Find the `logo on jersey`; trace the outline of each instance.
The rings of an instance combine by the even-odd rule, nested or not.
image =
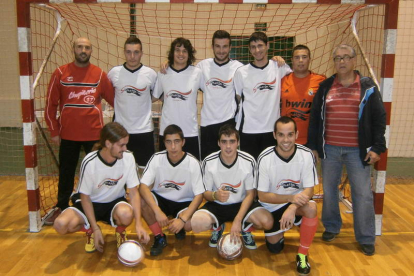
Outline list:
[[[181,100],[184,101],[188,99],[188,97],[192,92],[192,90],[191,90],[188,92],[181,92],[177,90],[171,90],[166,94],[166,98],[170,97],[175,100],[177,101]]]
[[[120,175],[122,176],[117,179],[113,179],[109,178],[104,179],[98,186],[98,189],[102,187],[103,186],[111,187],[116,186],[119,180],[122,179],[123,175]]]
[[[137,88],[133,86],[128,85],[124,87],[123,87],[121,91],[121,93],[125,92],[129,94],[134,94],[138,96],[141,96],[142,92],[144,92],[147,88],[147,87],[140,89],[141,88]]]
[[[314,93],[313,89],[309,89],[308,94],[309,96],[313,96],[314,94]]]
[[[295,190],[299,189],[299,187],[300,181],[297,181],[289,179],[283,179],[277,184],[276,189],[277,190],[281,189],[279,188],[288,189],[295,189]]]
[[[158,187],[162,188],[179,190],[185,185],[185,182],[179,183],[170,180],[166,180],[157,185],[159,186]]]
[[[289,109],[288,114],[289,112],[289,117],[293,118],[297,118],[301,120],[306,121],[309,116],[312,103],[311,101],[307,102],[305,98],[301,101],[290,101],[286,100],[286,108]],[[300,109],[304,109],[307,111],[302,110]]]
[[[272,81],[267,83],[265,82],[261,82],[257,84],[256,85],[253,89],[254,94],[255,93],[259,91],[262,92],[266,92],[274,89],[274,85],[276,82],[276,78]]]
[[[71,76],[70,76],[65,79],[69,82],[72,82],[73,81],[73,77]]]
[[[219,189],[221,189],[225,191],[230,191],[232,193],[236,194],[238,190],[237,189],[241,186],[242,182],[240,181],[238,184],[234,185],[227,183],[223,183],[221,184]]]
[[[86,96],[84,98],[84,102],[88,104],[93,104],[95,100],[95,97],[91,95]]]
[[[78,99],[82,96],[86,96],[85,97],[91,94],[95,94],[96,92],[96,88],[92,87],[94,88],[83,90],[81,90],[81,91],[77,93],[73,91],[69,93],[68,99],[72,99],[74,98]],[[92,97],[94,96],[89,96]],[[89,100],[90,102],[90,99]]]
[[[218,78],[210,78],[206,83],[207,88],[210,84],[213,88],[225,88],[227,87],[230,82],[231,84],[232,79],[226,81]]]

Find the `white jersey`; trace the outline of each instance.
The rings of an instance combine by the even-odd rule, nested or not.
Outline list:
[[[203,179],[205,186],[208,191],[216,191],[220,188],[231,192],[228,200],[223,203],[217,200],[214,202],[224,205],[239,203],[243,201],[246,195],[246,191],[254,189],[255,183],[255,167],[256,163],[253,157],[249,154],[238,150],[236,159],[233,164],[227,165],[223,163],[220,157],[220,151],[208,155],[204,160],[202,164]]]
[[[201,111],[201,126],[206,126],[221,123],[233,118],[234,118],[237,109],[237,105],[234,84],[233,80],[235,71],[244,64],[235,60],[230,60],[223,64],[217,64],[213,58],[209,58],[201,61],[196,66],[201,69],[202,75],[200,87],[203,92],[203,105]]]
[[[274,146],[266,149],[259,155],[257,163],[257,191],[268,192],[283,195],[287,195],[296,194],[300,192],[305,188],[313,187],[318,184],[318,180],[316,168],[314,162],[314,157],[311,150],[304,146],[296,144],[294,153],[289,159],[285,159],[278,154]],[[260,202],[268,211],[272,212],[286,205],[288,203],[274,204]]]
[[[156,82],[157,76],[156,72],[152,69],[143,65],[132,71],[126,68],[125,64],[113,68],[109,71],[108,76],[115,89],[115,100],[114,104],[115,116],[115,121],[123,125],[130,134],[146,133],[154,130],[152,119],[152,105],[151,92],[154,88]]]
[[[125,196],[125,185],[129,188],[137,187],[140,184],[136,169],[136,165],[134,157],[132,153],[128,151],[123,153],[123,159],[118,159],[112,164],[106,163],[99,154],[99,151],[94,151],[86,155],[82,162],[80,169],[80,177],[77,192],[90,196],[91,201],[97,203],[106,203],[111,202],[118,198]]]
[[[190,65],[184,69],[179,71],[174,70],[171,66],[167,69],[167,73],[165,74],[158,73],[158,77],[153,95],[158,98],[164,96],[160,128],[160,134],[162,135],[166,127],[171,124],[177,124],[182,130],[185,137],[193,137],[198,136],[197,105],[197,95],[199,87],[201,75],[201,70],[198,68]]]
[[[205,188],[203,184],[200,164],[196,158],[190,154],[186,153],[180,161],[174,164],[170,161],[166,150],[153,154],[144,171],[141,183],[148,186],[154,184],[152,191],[153,191],[164,198],[176,202],[181,202],[192,201],[195,196],[205,192]]]
[[[276,62],[270,60],[266,66],[261,68],[255,66],[251,63],[243,66],[238,69],[235,74],[234,81],[237,94],[242,97],[240,105],[240,114],[237,119],[237,124],[236,128],[244,133],[249,133],[251,134],[273,132],[274,124],[276,120],[280,117],[280,102],[281,80],[284,76],[292,71],[287,64],[279,68]]]

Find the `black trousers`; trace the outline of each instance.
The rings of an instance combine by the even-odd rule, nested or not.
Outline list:
[[[59,174],[58,193],[58,203],[55,205],[63,210],[69,206],[69,199],[72,193],[74,186],[74,179],[80,153],[82,145],[86,154],[91,152],[93,145],[98,141],[74,141],[61,139],[61,142],[59,152],[59,166],[60,170]]]

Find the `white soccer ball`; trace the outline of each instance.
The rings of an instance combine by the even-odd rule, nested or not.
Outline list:
[[[217,247],[218,252],[220,256],[228,260],[233,260],[240,256],[242,252],[243,248],[242,242],[240,238],[241,237],[237,237],[236,242],[232,242],[231,239],[230,233],[226,233],[228,234],[225,234],[219,239]]]
[[[143,259],[145,255],[142,246],[137,242],[133,240],[128,240],[123,243],[122,243],[118,249],[118,258],[121,263],[127,266],[135,266],[139,264]]]

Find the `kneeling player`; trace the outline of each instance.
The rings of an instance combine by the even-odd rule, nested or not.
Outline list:
[[[190,221],[193,214],[202,202],[203,196],[205,189],[203,184],[200,165],[198,161],[194,156],[183,151],[182,148],[185,142],[184,136],[181,128],[176,125],[170,125],[165,128],[163,137],[166,150],[153,154],[144,171],[140,187],[142,199],[142,215],[154,235],[154,243],[149,253],[154,256],[161,254],[164,248],[167,244],[166,237],[162,231],[162,227],[168,226],[168,229],[175,234],[176,239],[184,239],[186,232],[192,230]],[[168,216],[174,217],[169,221]]]
[[[85,247],[86,252],[103,251],[104,239],[97,221],[102,221],[116,227],[117,246],[127,239],[125,230],[135,217],[135,225],[138,238],[147,243],[150,237],[143,228],[141,223],[140,200],[138,189],[139,180],[137,174],[135,161],[132,153],[127,151],[126,147],[129,138],[128,133],[119,123],[112,122],[105,125],[101,132],[99,142],[94,146],[99,149],[90,153],[83,159],[80,178],[76,194],[72,198],[73,206],[64,210],[55,221],[53,226],[58,233],[65,234],[80,231],[86,232],[87,240]],[[129,189],[130,205],[125,199],[125,184]]]
[[[316,203],[312,199],[314,186],[318,184],[317,174],[314,162],[314,157],[310,149],[295,143],[298,136],[295,122],[290,117],[281,117],[276,121],[274,129],[274,136],[277,142],[276,146],[265,149],[260,155],[257,162],[258,174],[258,194],[260,202],[266,209],[272,213],[274,220],[273,228],[265,231],[267,249],[273,253],[277,253],[281,252],[284,246],[284,232],[290,229],[294,225],[300,225],[300,245],[296,259],[297,265],[297,271],[301,274],[308,274],[310,271],[310,266],[308,262],[307,254],[317,228],[318,219],[317,214]]]
[[[266,210],[258,203],[253,203],[255,192],[254,188],[255,184],[255,160],[250,154],[237,150],[239,143],[239,132],[231,125],[228,124],[220,127],[218,144],[221,150],[211,154],[204,159],[202,166],[203,178],[207,190],[204,194],[205,199],[208,201],[202,208],[195,213],[191,221],[192,228],[196,233],[213,229],[209,244],[211,247],[215,247],[224,230],[225,222],[232,221],[231,236],[232,240],[241,234],[245,246],[249,249],[257,249],[256,244],[251,233],[253,227],[257,229],[270,229],[274,223],[270,213]]]

